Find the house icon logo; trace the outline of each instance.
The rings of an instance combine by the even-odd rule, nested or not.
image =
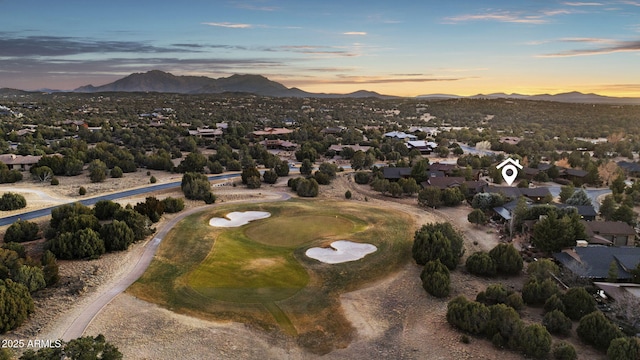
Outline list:
[[[515,160],[510,158],[508,158],[495,167],[498,169],[502,169],[502,176],[506,183],[510,186],[514,182],[518,175],[518,170],[524,168],[519,162],[519,160]]]

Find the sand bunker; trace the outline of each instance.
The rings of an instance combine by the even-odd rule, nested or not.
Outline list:
[[[226,218],[214,218],[210,219],[209,224],[215,227],[237,227],[242,226],[247,224],[251,221],[256,220],[267,218],[271,216],[270,212],[254,211],[246,211],[244,212],[232,212],[226,215]]]
[[[331,248],[321,248],[317,247],[308,249],[305,253],[308,257],[330,264],[334,264],[358,260],[363,258],[367,255],[376,251],[377,247],[371,244],[356,243],[349,241],[341,240],[331,243]]]

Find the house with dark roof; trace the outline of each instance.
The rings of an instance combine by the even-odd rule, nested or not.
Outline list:
[[[409,167],[383,167],[382,170],[383,174],[383,178],[392,181],[396,181],[400,179],[401,178],[409,178],[411,174],[411,168]]]
[[[636,177],[640,176],[640,164],[638,163],[626,161],[620,161],[616,164],[621,168],[630,176],[634,176]]]
[[[575,208],[582,219],[589,222],[591,221],[595,221],[597,214],[595,208],[591,205],[571,205],[559,203],[552,203],[556,208],[560,209],[564,209],[570,207]]]
[[[443,189],[455,187],[459,187],[466,182],[464,177],[430,177],[428,180],[422,183],[422,187],[436,187],[440,189]]]
[[[576,185],[580,185],[584,183],[585,182],[585,178],[588,174],[588,172],[584,170],[568,168],[567,168],[560,171],[560,177],[573,182]]]
[[[517,199],[518,197],[523,196],[533,201],[538,203],[544,201],[544,199],[551,196],[550,190],[546,187],[528,188],[524,188],[512,187],[508,186],[504,187],[490,185],[486,187],[485,192],[490,193],[496,193],[501,194],[507,198],[513,199]]]
[[[422,154],[431,154],[438,145],[434,142],[421,140],[415,140],[413,141],[408,141],[407,144],[407,148],[411,150],[416,149]]]
[[[624,222],[616,221],[586,221],[582,223],[585,227],[585,230],[589,239],[593,239],[594,241],[602,243],[602,239],[604,239],[614,246],[633,246],[634,244],[636,234],[634,228]]]
[[[579,246],[553,254],[553,258],[569,270],[580,277],[595,280],[604,280],[609,278],[609,270],[612,262],[614,262],[616,267],[618,281],[627,281],[632,278],[631,271],[637,267],[640,262],[640,247],[619,247],[596,245],[590,245],[586,246]]]

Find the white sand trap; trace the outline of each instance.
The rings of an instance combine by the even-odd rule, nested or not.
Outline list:
[[[256,220],[267,218],[271,216],[270,212],[254,211],[247,211],[245,212],[232,212],[226,215],[226,218],[214,218],[210,219],[209,224],[215,227],[237,227],[242,226],[247,224],[251,221]]]
[[[350,242],[352,241],[339,240],[332,243],[330,248],[322,248],[316,247],[308,249],[305,253],[308,257],[330,264],[334,264],[358,260],[363,258],[367,255],[376,251],[377,247],[371,244]]]

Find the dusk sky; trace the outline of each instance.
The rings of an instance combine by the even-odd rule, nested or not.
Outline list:
[[[103,85],[133,73],[157,69],[179,75],[202,75],[216,78],[239,74],[261,74],[288,87],[297,87],[310,92],[346,93],[363,89],[391,95],[410,96],[438,93],[469,95],[498,92],[531,94],[579,91],[614,96],[640,96],[640,0],[600,1],[481,1],[469,0],[435,1],[325,0],[321,1],[221,0],[148,1],[144,0],[74,1],[0,0],[0,86],[31,90],[45,88],[69,90],[86,84]]]

